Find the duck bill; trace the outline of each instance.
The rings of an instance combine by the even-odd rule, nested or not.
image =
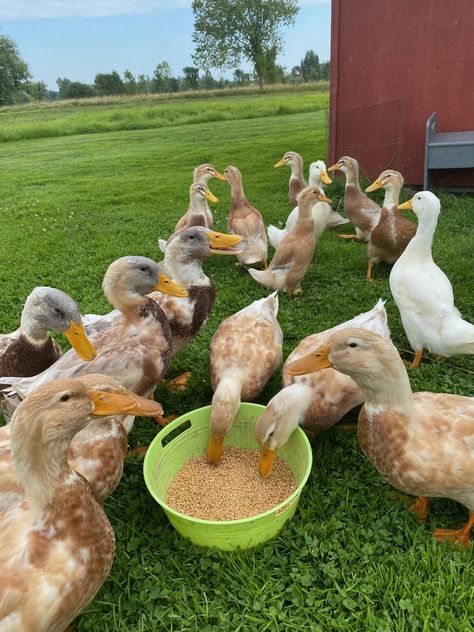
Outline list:
[[[277,168],[282,167],[286,165],[286,162],[284,158],[283,158],[277,162],[274,166],[274,168]]]
[[[215,203],[219,202],[219,200],[210,190],[206,190],[204,194],[206,199],[210,201]]]
[[[210,242],[210,252],[213,254],[234,255],[239,253],[240,249],[233,247],[242,241],[242,237],[239,235],[234,235],[226,234],[214,231],[207,231],[206,233]]]
[[[90,361],[96,357],[97,353],[95,348],[87,337],[82,323],[78,324],[71,320],[70,326],[64,333],[70,343],[77,353],[83,360]]]
[[[129,391],[125,393],[112,393],[104,391],[91,391],[90,395],[95,407],[92,414],[95,416],[105,416],[117,414],[128,414],[140,416],[160,417],[163,413],[163,409],[160,403],[137,395]]]
[[[413,206],[412,205],[412,199],[411,199],[407,201],[406,202],[399,205],[396,207],[400,210],[412,210]]]
[[[377,179],[370,185],[365,189],[365,192],[372,192],[378,190],[383,187],[382,182],[378,179]]]
[[[335,163],[335,164],[327,168],[327,171],[337,171],[339,168],[339,163]]]
[[[324,171],[320,173],[320,178],[323,183],[328,185],[332,183],[332,181],[327,172],[328,171]]]
[[[210,464],[217,465],[221,460],[224,447],[224,437],[219,437],[211,436],[208,446],[206,454],[206,461]]]
[[[329,359],[329,355],[330,349],[327,347],[321,347],[316,350],[306,355],[301,358],[290,363],[287,367],[287,371],[289,375],[298,376],[317,371],[322,369],[331,367],[332,365]]]
[[[276,456],[276,451],[267,448],[262,445],[260,449],[259,462],[259,473],[262,478],[266,479],[271,475],[275,458]]]
[[[186,289],[181,285],[177,283],[165,275],[161,273],[159,275],[158,282],[155,288],[154,287],[155,291],[159,291],[166,294],[177,297],[184,298],[188,297],[188,293]]]
[[[333,200],[324,195],[321,195],[319,199],[321,201],[325,202],[329,204],[332,204]]]
[[[226,177],[222,174],[221,173],[216,171],[213,176],[214,178],[219,180],[226,181]]]

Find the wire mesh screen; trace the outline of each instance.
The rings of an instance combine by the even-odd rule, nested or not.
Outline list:
[[[336,159],[343,155],[352,156],[358,160],[361,173],[370,178],[375,178],[385,169],[394,169],[403,173],[403,139],[404,105],[403,99],[339,113],[336,118]]]

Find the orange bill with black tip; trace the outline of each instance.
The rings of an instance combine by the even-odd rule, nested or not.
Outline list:
[[[97,353],[95,348],[88,338],[86,334],[82,323],[79,324],[74,321],[70,321],[70,326],[64,333],[70,343],[77,353],[83,360],[90,361],[96,357]]]

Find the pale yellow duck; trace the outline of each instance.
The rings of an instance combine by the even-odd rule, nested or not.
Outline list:
[[[354,327],[358,327],[375,332],[387,339],[391,338],[387,322],[387,316],[384,306],[384,301],[380,300],[372,309],[334,327],[304,338],[288,357],[282,369],[283,388],[269,403],[267,409],[258,422],[256,428],[256,437],[261,449],[259,470],[262,476],[266,477],[270,475],[276,451],[284,445],[295,428],[299,425],[311,433],[323,431],[334,425],[350,411],[364,402],[364,394],[352,378],[333,369],[329,368],[306,375],[294,376],[289,374],[288,367],[293,361],[306,355],[313,349],[319,347],[331,332]]]
[[[1,378],[0,383],[11,385],[3,392],[6,416],[25,397],[39,385],[58,378],[75,377],[92,373],[102,373],[115,378],[125,387],[144,396],[150,395],[168,367],[171,355],[171,333],[168,321],[162,309],[146,295],[154,289],[186,297],[187,291],[160,273],[158,264],[145,257],[132,256],[120,258],[110,265],[104,277],[103,286],[104,292],[109,301],[123,314],[119,323],[90,337],[99,355],[89,362],[82,361],[72,349],[50,367],[37,376],[30,378]]]
[[[274,293],[265,298],[259,299],[222,322],[216,331],[211,342],[210,357],[211,381],[214,392],[210,422],[211,436],[207,452],[207,460],[211,463],[218,463],[222,455],[225,437],[231,426],[238,411],[241,401],[251,401],[258,396],[271,376],[280,365],[282,360],[282,332],[277,320],[278,308],[278,295]]]
[[[416,232],[416,225],[404,217],[397,207],[399,202],[400,193],[404,182],[402,175],[398,172],[393,170],[387,170],[382,172],[372,185],[366,188],[366,192],[372,192],[382,188],[386,191],[379,222],[372,230],[368,242],[368,259],[367,280],[372,282],[372,271],[373,265],[382,262],[392,264],[399,258]]]
[[[316,202],[330,202],[319,187],[309,186],[302,190],[298,197],[298,218],[295,225],[279,244],[267,269],[263,270],[247,269],[252,277],[259,283],[270,289],[283,290],[290,295],[301,293],[300,285],[313,258],[316,242],[313,211]],[[330,210],[329,204],[323,206],[316,211],[325,215],[324,224],[325,226]]]
[[[357,328],[336,331],[329,335],[321,346],[288,366],[288,373],[299,375],[332,367],[355,380],[364,393],[365,403],[359,414],[358,436],[362,450],[386,481],[403,492],[419,497],[413,508],[422,517],[426,517],[428,497],[445,497],[463,504],[469,511],[468,522],[459,529],[436,529],[434,535],[437,539],[469,544],[474,518],[474,398],[442,393],[421,392],[413,394],[405,367],[393,344],[374,333]]]
[[[85,334],[79,308],[74,300],[67,294],[55,288],[45,286],[34,288],[27,298],[21,316],[20,328],[10,334],[0,335],[0,376],[33,376],[43,371],[56,361],[61,355],[61,350],[58,344],[49,336],[48,331],[53,330],[62,332],[80,357],[85,360],[91,360],[95,355],[95,350]]]
[[[227,223],[228,233],[239,235],[243,238],[239,245],[240,253],[236,256],[241,265],[267,265],[268,249],[267,237],[263,220],[260,212],[251,205],[244,193],[240,171],[234,166],[228,166],[223,173],[231,187],[231,206]]]
[[[297,196],[308,185],[304,178],[303,171],[303,160],[300,154],[292,151],[288,151],[284,155],[274,166],[276,168],[287,166],[291,168],[291,174],[289,179],[288,198],[290,203],[294,208],[297,204]]]
[[[0,596],[0,629],[5,632],[62,632],[91,601],[110,571],[115,551],[115,540],[112,528],[100,504],[87,481],[70,467],[67,456],[70,440],[96,416],[134,412],[134,404],[143,399],[117,385],[121,393],[91,391],[79,380],[72,379],[43,384],[23,402],[14,413],[11,429],[12,458],[19,489],[0,495]]]
[[[211,179],[225,180],[225,177],[219,172],[215,168],[211,163],[204,163],[195,168],[193,172],[193,184],[201,184],[207,188]],[[204,204],[205,208],[204,212],[205,216],[205,226],[209,228],[213,228],[213,215],[205,199]],[[188,211],[188,213],[192,212],[192,199]]]
[[[213,221],[209,221],[208,213],[211,213],[208,205],[208,201],[216,203],[220,200],[211,192],[206,184],[200,183],[193,183],[190,188],[189,192],[190,196],[190,205],[186,213],[176,224],[173,235],[182,231],[191,226],[201,226],[212,229]]]
[[[328,168],[328,171],[333,171],[340,170],[346,175],[346,181],[344,199],[344,210],[347,216],[354,225],[356,229],[356,235],[339,234],[338,237],[346,239],[354,239],[364,241],[368,241],[371,232],[378,222],[380,218],[381,209],[374,201],[362,192],[359,182],[359,166],[357,160],[347,156],[343,156],[335,164]]]

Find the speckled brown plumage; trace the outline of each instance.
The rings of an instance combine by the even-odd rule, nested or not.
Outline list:
[[[368,257],[375,262],[381,261],[387,263],[394,263],[404,251],[407,245],[416,233],[416,225],[405,218],[397,208],[394,206],[390,208],[383,207],[381,213],[379,222],[373,229],[370,235],[368,246]]]
[[[0,374],[2,377],[7,376],[27,377],[36,375],[52,365],[61,355],[61,350],[58,344],[54,340],[49,337],[41,344],[36,345],[29,341],[21,332],[17,337],[13,338],[9,336],[2,337],[0,341]]]

